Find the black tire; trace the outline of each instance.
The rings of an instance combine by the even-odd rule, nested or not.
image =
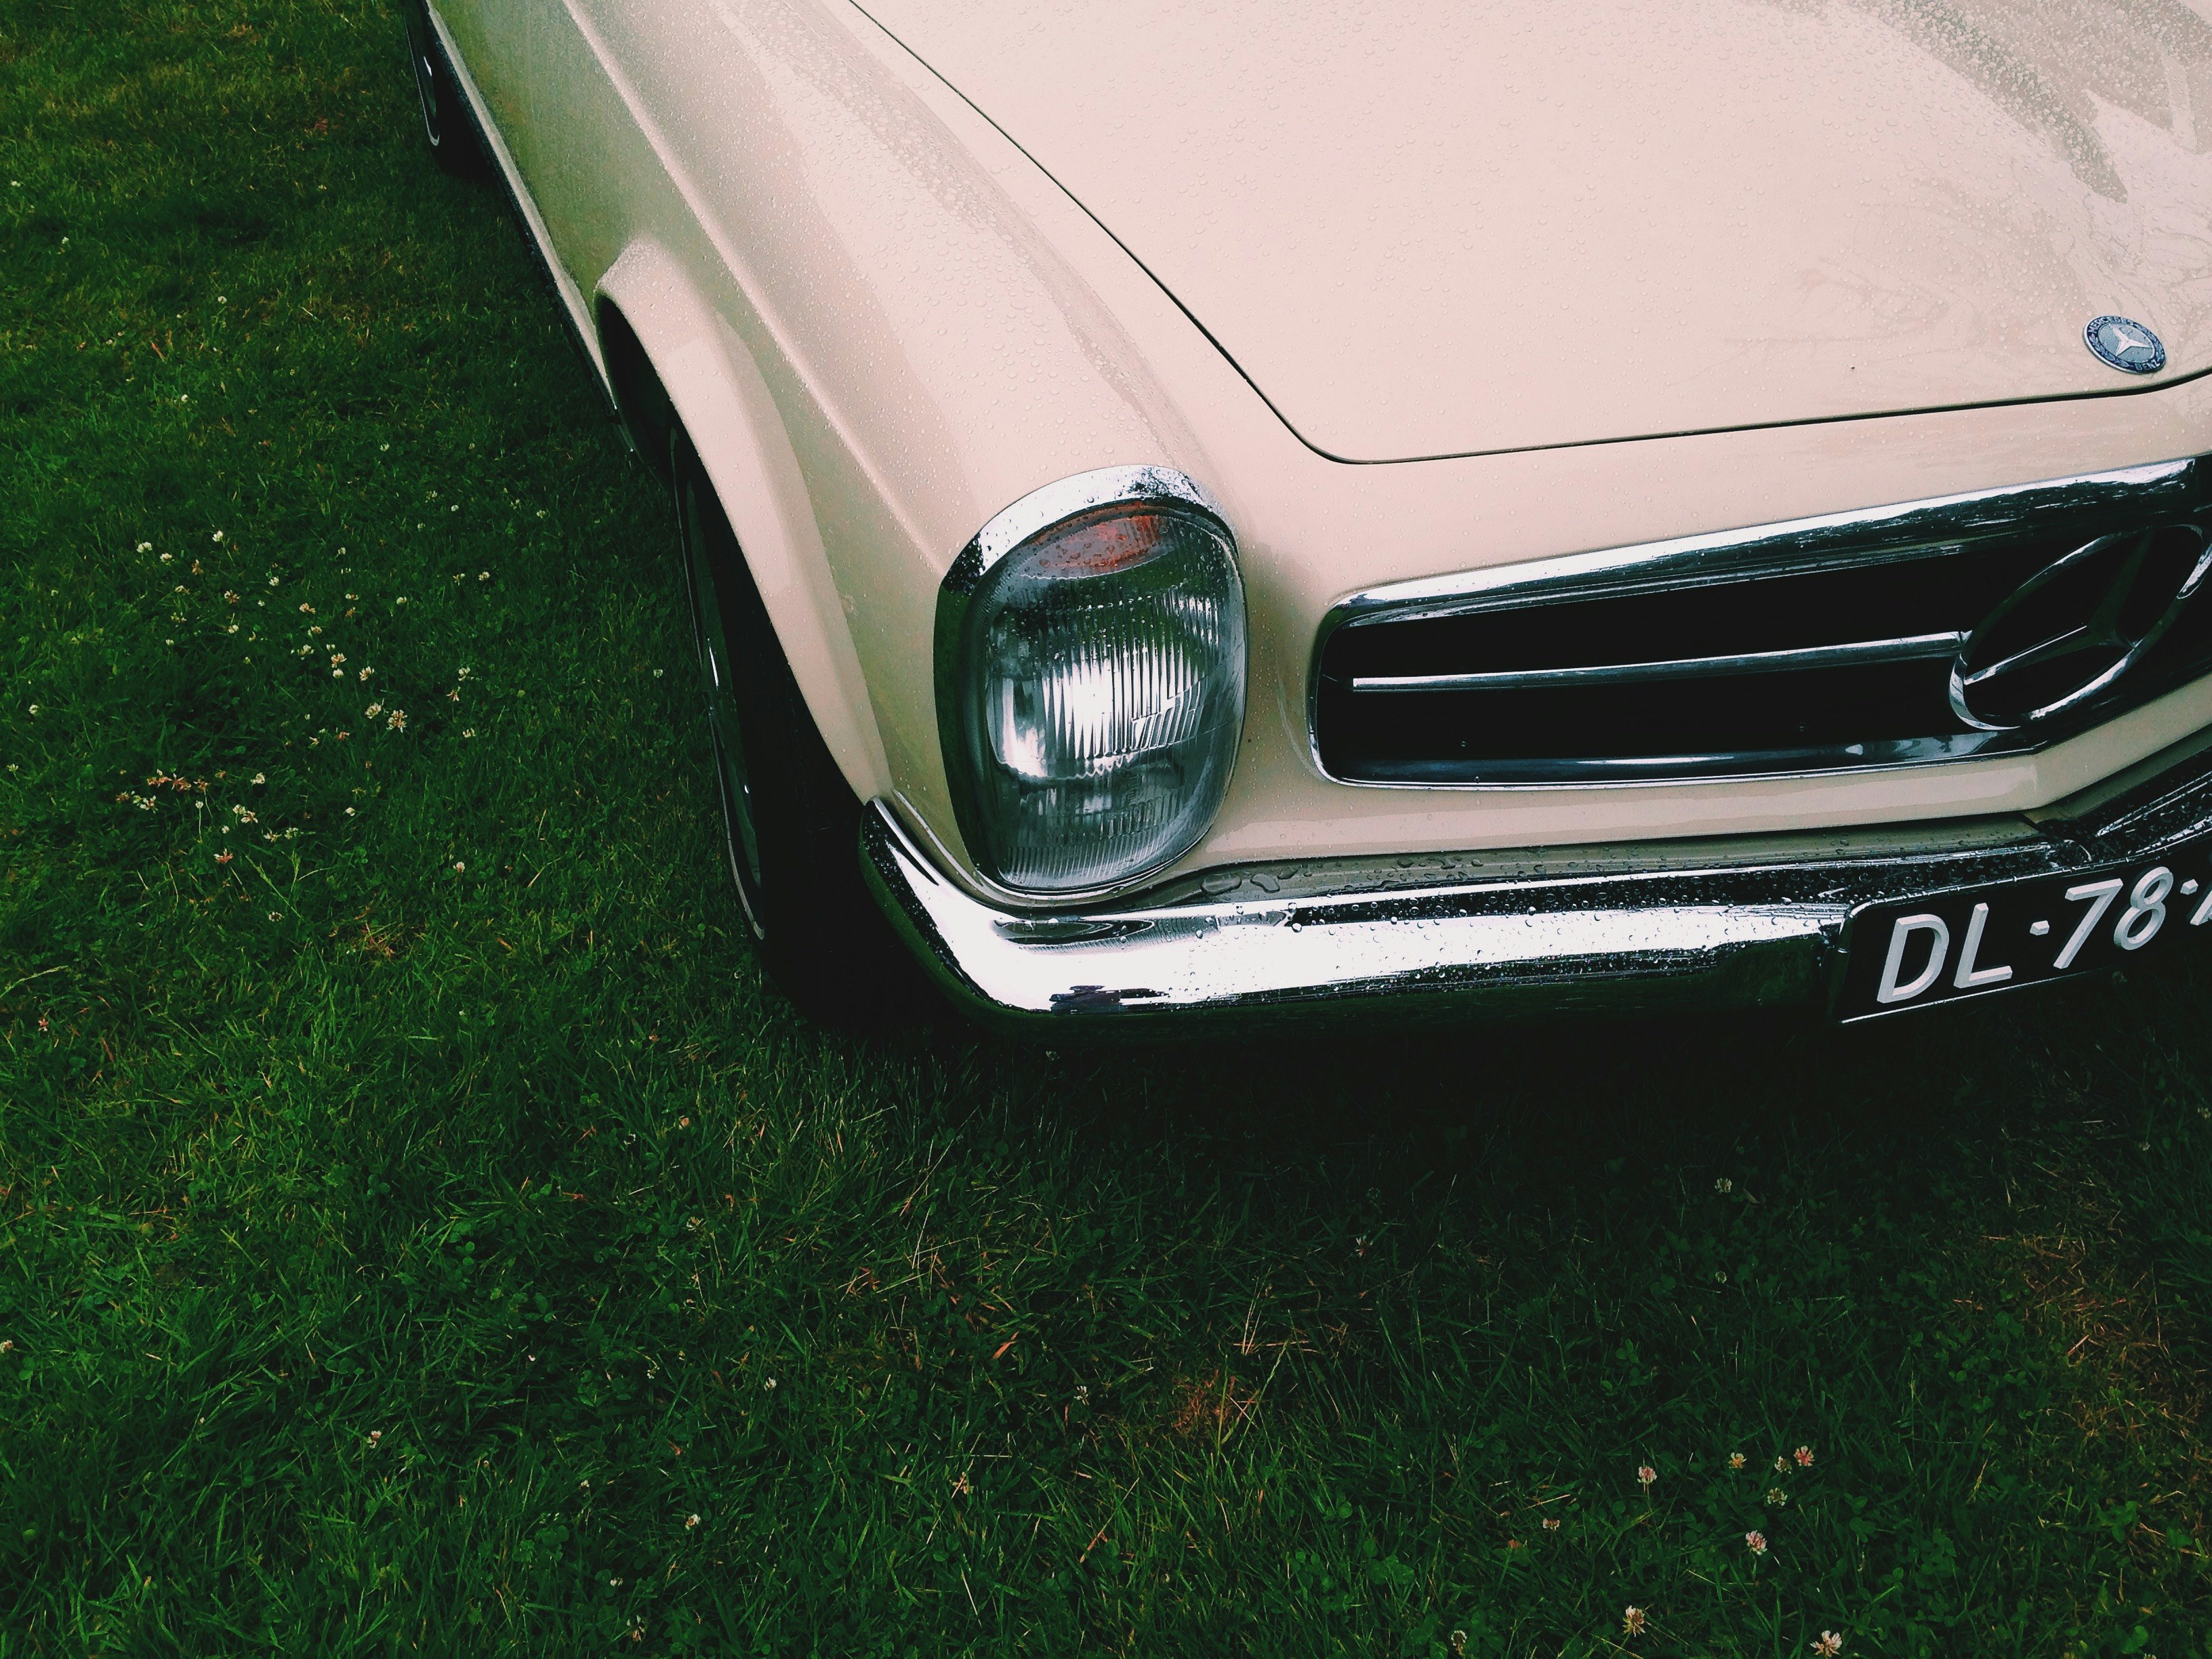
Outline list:
[[[491,176],[490,161],[477,125],[441,41],[429,21],[424,0],[404,0],[409,58],[425,133],[439,167],[451,176],[481,181]]]
[[[672,439],[671,465],[696,653],[707,710],[729,866],[757,952],[772,984],[814,1019],[845,1028],[877,1026],[908,1018],[926,994],[918,972],[866,888],[860,864],[860,805],[821,738],[786,659],[736,539],[694,450],[679,428]]]

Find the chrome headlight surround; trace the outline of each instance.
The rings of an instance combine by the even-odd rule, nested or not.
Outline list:
[[[941,584],[936,616],[934,678],[940,738],[957,819],[971,858],[987,880],[1011,893],[1069,900],[1117,890],[1175,862],[1211,827],[1241,740],[1247,655],[1244,601],[1233,535],[1222,508],[1198,483],[1172,468],[1123,465],[1078,475],[1035,490],[994,516],[963,550]]]

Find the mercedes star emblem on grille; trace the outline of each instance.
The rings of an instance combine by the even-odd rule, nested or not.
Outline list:
[[[2100,537],[2049,564],[2008,595],[1966,639],[1954,659],[1948,690],[1952,709],[1967,725],[1990,732],[2018,730],[2080,706],[2102,694],[2151,651],[2195,596],[2212,564],[2206,532],[2195,525],[2174,524]]]
[[[2145,325],[2128,318],[2106,314],[2092,319],[2085,327],[2084,338],[2090,350],[2108,366],[2128,374],[2158,374],[2166,364],[2166,351],[2158,336]]]

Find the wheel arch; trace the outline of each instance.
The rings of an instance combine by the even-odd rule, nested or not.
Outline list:
[[[862,801],[892,787],[884,745],[801,470],[765,380],[742,340],[689,282],[678,261],[655,241],[641,238],[627,246],[598,283],[592,315],[616,405],[633,441],[658,477],[668,477],[672,428],[680,423],[715,491],[805,702],[839,770]]]

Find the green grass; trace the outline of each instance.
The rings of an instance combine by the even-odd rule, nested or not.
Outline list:
[[[1788,1020],[1475,1030],[1426,1039],[1060,1056],[996,1045],[947,1020],[859,1045],[808,1028],[761,988],[720,872],[665,506],[620,447],[494,198],[435,174],[418,145],[390,9],[240,0],[0,4],[0,1654],[357,1653],[1800,1655],[1826,1629],[1854,1655],[2212,1653],[2203,1407],[2212,1291],[2212,959],[1845,1035]]]

